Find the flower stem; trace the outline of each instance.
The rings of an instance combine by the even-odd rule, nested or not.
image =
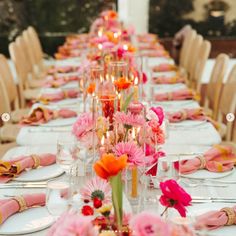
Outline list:
[[[166,207],[163,212],[162,212],[160,216],[162,217],[167,211],[169,207]]]
[[[130,128],[126,128],[125,134],[124,137],[124,141],[123,139],[124,143],[126,141],[129,129]]]

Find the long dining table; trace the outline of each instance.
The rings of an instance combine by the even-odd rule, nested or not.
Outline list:
[[[198,154],[202,154],[214,145],[221,143],[221,138],[218,132],[210,122],[200,122],[186,120],[176,124],[169,124],[167,138],[165,144],[161,146],[167,155],[175,155],[180,157],[187,155],[192,156]],[[66,136],[71,134],[71,125],[67,125],[59,127],[51,127],[44,125],[40,126],[25,126],[21,128],[17,138],[18,147],[9,150],[5,155],[11,155],[15,156],[30,152],[43,153],[49,150],[56,154],[57,146],[57,140],[61,135]],[[195,200],[197,198],[204,208],[208,204],[206,210],[214,209],[214,198],[225,199],[221,204],[235,205],[226,199],[236,199],[235,184],[229,181],[236,181],[236,174],[234,170],[230,175],[220,178],[222,182],[222,187],[214,186],[213,182],[201,182],[187,183],[183,180],[182,184]],[[198,102],[194,100],[174,101],[166,101],[160,102],[154,101],[152,96],[154,90],[155,94],[166,92],[171,92],[183,88],[187,88],[185,84],[180,83],[168,85],[161,85],[153,84],[149,78],[148,83],[144,86],[144,90],[147,95],[148,105],[152,106],[157,105],[163,107],[165,112],[177,111],[186,108],[199,108],[200,106]],[[64,100],[46,105],[49,108],[70,108],[80,113],[83,111],[83,103],[82,98],[77,98],[69,101]],[[33,189],[18,188],[16,189],[0,189],[0,196],[8,195],[13,196],[28,193],[45,192],[46,188],[38,189]],[[144,70],[148,76],[150,73],[150,68],[154,65],[165,63],[175,64],[171,58],[146,58],[147,63]],[[81,61],[79,57],[71,59],[57,61],[55,65],[80,65]],[[48,228],[44,230],[26,235],[39,236],[46,235]],[[190,208],[198,208],[201,204],[194,203]],[[159,195],[159,190],[155,189],[151,194],[155,195]],[[40,94],[48,91],[48,88],[41,88]],[[167,75],[171,72],[162,72],[156,75]],[[71,88],[78,85],[75,83],[70,83]],[[41,104],[34,104],[34,108]],[[152,204],[158,204],[156,202]]]

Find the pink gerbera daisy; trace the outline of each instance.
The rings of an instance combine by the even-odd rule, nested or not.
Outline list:
[[[128,128],[135,127],[143,126],[145,122],[145,120],[143,116],[141,115],[136,115],[129,112],[127,114],[124,112],[116,112],[114,116],[114,120],[118,123],[125,125],[123,126],[128,126]]]
[[[138,147],[134,142],[119,142],[113,149],[114,153],[118,156],[125,155],[123,154],[127,155],[128,159],[128,162],[139,166],[144,165],[144,159],[145,155],[142,149],[143,148]]]
[[[111,188],[108,182],[105,180],[98,177],[95,177],[89,181],[83,188],[81,188],[80,192],[84,200],[93,200],[94,198],[98,198],[104,202],[105,203],[110,203],[111,201]]]

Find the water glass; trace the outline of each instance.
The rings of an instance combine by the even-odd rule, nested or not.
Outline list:
[[[70,183],[62,180],[50,180],[52,181],[48,181],[47,185],[46,202],[46,206],[49,213],[53,216],[57,218],[58,217],[64,212],[68,210],[70,205],[71,195],[71,190]]]
[[[72,135],[64,134],[64,135],[59,137],[57,143],[57,164],[59,164],[62,169],[68,174],[70,171],[71,166],[75,163],[78,157],[79,148],[77,146],[76,140],[74,136]]]
[[[165,181],[169,179],[173,179],[177,181],[179,178],[179,157],[177,156],[165,156],[167,157],[162,157],[158,159],[158,166],[157,177],[159,181],[160,182]]]

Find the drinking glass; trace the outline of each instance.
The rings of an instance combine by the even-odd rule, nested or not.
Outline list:
[[[47,185],[46,200],[46,206],[49,213],[56,218],[58,218],[61,214],[69,209],[71,197],[71,190],[70,183],[62,180],[50,180],[52,181],[48,181]]]
[[[167,157],[162,157],[158,159],[158,166],[157,177],[160,182],[163,181],[170,179],[173,179],[177,181],[179,178],[179,156],[165,156]]]
[[[59,166],[67,173],[65,174],[69,174],[71,166],[75,163],[78,157],[79,148],[78,148],[76,140],[74,136],[72,135],[64,134],[63,136],[59,136],[57,143],[57,156],[56,161]]]

